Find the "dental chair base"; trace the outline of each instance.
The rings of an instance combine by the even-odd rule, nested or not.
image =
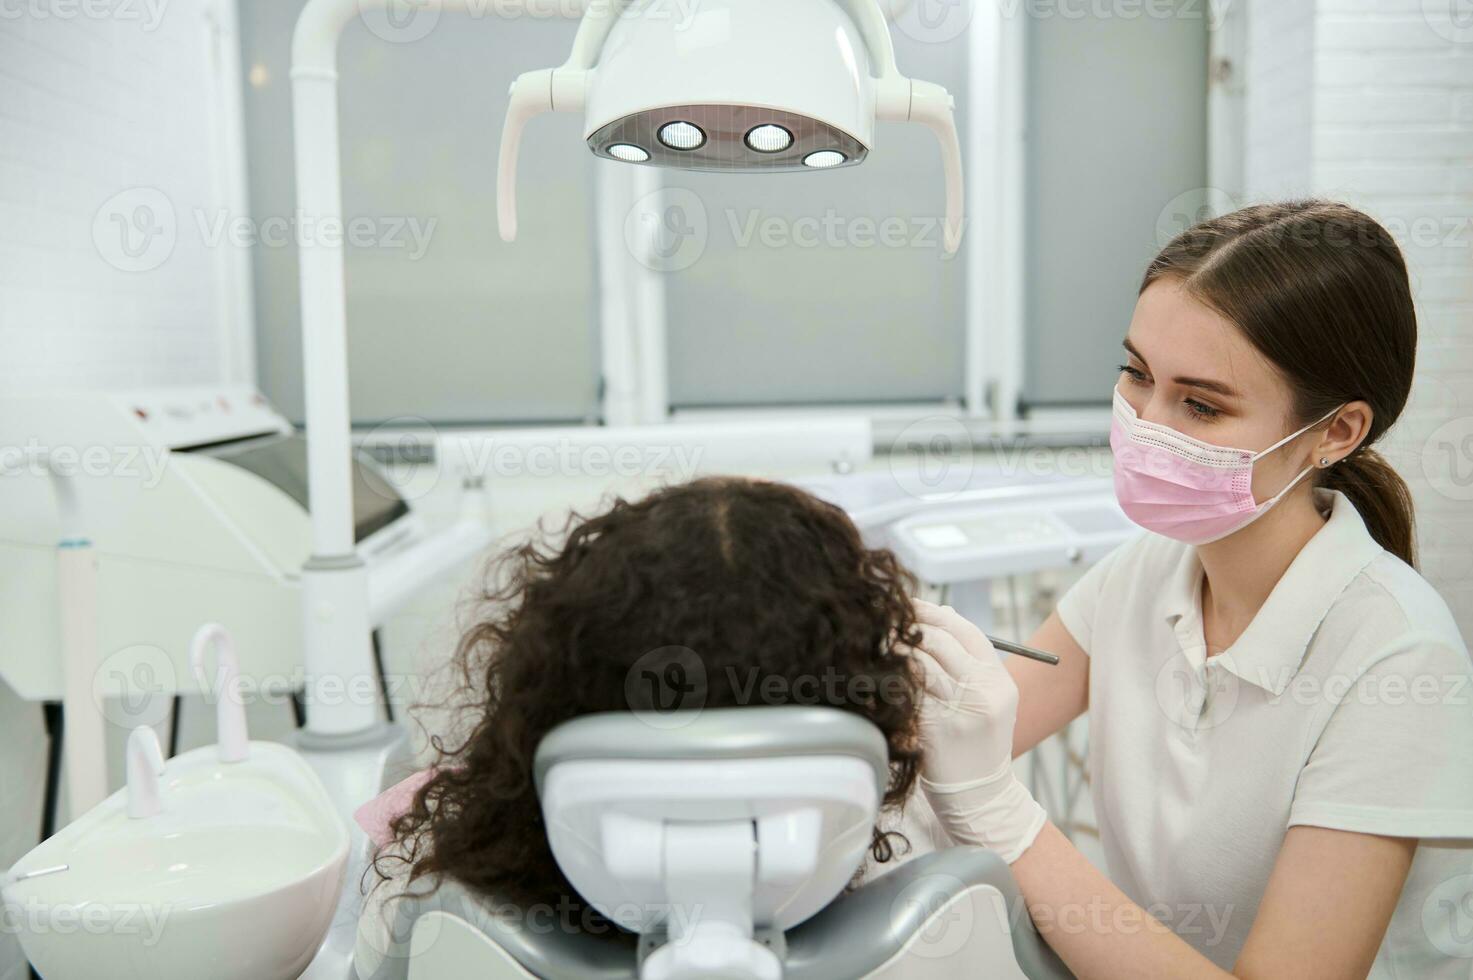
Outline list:
[[[990,980],[1068,980],[1073,976],[1037,934],[1023,909],[1021,896],[1007,866],[988,850],[966,847],[925,854],[839,898],[813,918],[773,941],[786,980],[953,980],[960,977],[986,977]],[[637,980],[641,975],[637,961],[640,938],[605,926],[601,932],[566,928],[560,920],[508,914],[508,905],[479,898],[456,883],[445,883],[429,897],[402,902],[395,915],[394,934],[403,939],[400,955],[389,959],[368,980]]]
[[[399,725],[383,724],[357,736],[324,738],[305,731],[297,732],[292,744],[317,775],[338,810],[371,798],[413,772],[413,754],[407,730]],[[363,897],[359,888],[369,864],[371,844],[356,823],[349,821],[350,842],[344,886],[336,899],[336,910],[327,937],[300,980],[357,980],[352,961]]]

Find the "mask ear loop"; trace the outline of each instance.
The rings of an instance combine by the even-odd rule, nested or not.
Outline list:
[[[1290,434],[1271,446],[1253,455],[1251,462],[1255,462],[1280,448],[1307,432],[1315,428],[1338,413],[1338,412],[1346,406],[1342,405],[1332,410],[1317,420]]]
[[[1289,435],[1274,445],[1255,455],[1252,460],[1254,462],[1288,443],[1334,416],[1344,407],[1343,405],[1332,410],[1318,420]],[[1267,501],[1257,505],[1258,512],[1261,513],[1271,508],[1310,473],[1316,468],[1312,465],[1305,468],[1282,489]],[[1326,457],[1320,457],[1320,467],[1328,466],[1328,462]]]
[[[1311,466],[1304,469],[1282,489],[1268,500],[1256,506],[1259,513],[1266,511],[1274,506],[1307,475],[1316,468]]]

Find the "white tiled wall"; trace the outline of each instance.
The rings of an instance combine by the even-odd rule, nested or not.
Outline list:
[[[1247,197],[1257,199],[1308,193],[1345,200],[1377,217],[1397,235],[1410,266],[1419,315],[1418,377],[1411,404],[1382,446],[1411,486],[1417,502],[1422,569],[1451,603],[1465,636],[1473,636],[1473,32],[1462,0],[1252,0],[1249,7]]]
[[[200,228],[240,207],[226,156],[238,99],[231,96],[235,67],[228,54],[233,26],[233,0],[111,0],[96,3],[30,1],[0,4],[0,395],[61,387],[89,388],[248,379],[251,366],[237,352],[250,350],[248,312],[235,293],[241,272],[239,251],[214,246]],[[0,684],[0,869],[34,846],[39,825],[45,744],[40,711]],[[11,927],[0,929],[0,980],[18,980],[27,974]]]

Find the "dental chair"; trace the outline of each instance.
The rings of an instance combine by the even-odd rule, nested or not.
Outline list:
[[[609,922],[571,921],[554,908],[527,909],[487,900],[448,880],[430,894],[396,901],[391,929],[397,945],[370,980],[694,980],[830,980],[861,977],[894,980],[965,977],[1069,978],[1071,974],[1035,932],[1007,866],[989,851],[964,846],[922,855],[845,893],[865,857],[888,778],[887,744],[878,729],[857,715],[825,707],[753,707],[662,714],[614,713],[587,716],[561,725],[543,739],[535,759],[535,776],[551,849],[570,883]]]

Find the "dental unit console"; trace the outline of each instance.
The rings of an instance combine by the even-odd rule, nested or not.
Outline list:
[[[216,618],[228,626],[247,652],[241,672],[268,693],[279,695],[313,680],[303,673],[300,569],[309,555],[307,449],[304,439],[259,393],[247,386],[17,396],[0,400],[0,446],[6,447],[0,479],[0,560],[5,566],[7,587],[0,591],[0,676],[27,700],[67,704],[66,755],[72,813],[79,813],[106,796],[104,729],[96,720],[104,697],[122,698],[106,711],[115,723],[160,722],[191,672],[186,656],[190,636],[201,619]],[[355,455],[344,460],[352,476],[354,550],[370,572],[369,622],[378,626],[420,588],[486,544],[490,537],[481,520],[469,518],[433,536],[371,459]],[[69,596],[68,557],[89,555],[92,599],[80,606]],[[66,644],[63,631],[83,626],[81,643]]]

